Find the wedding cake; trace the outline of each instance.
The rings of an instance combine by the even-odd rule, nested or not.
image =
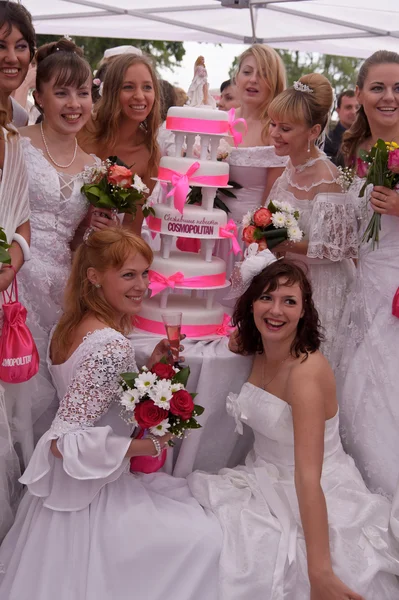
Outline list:
[[[177,312],[182,312],[182,333],[193,338],[217,335],[223,332],[223,325],[226,321],[224,309],[215,299],[216,291],[229,285],[226,281],[226,262],[212,255],[215,241],[224,238],[230,238],[233,248],[237,246],[235,235],[236,229],[233,222],[228,222],[226,212],[213,207],[217,188],[228,187],[229,165],[217,160],[217,150],[221,135],[229,135],[229,118],[227,113],[212,109],[185,107],[171,107],[168,112],[166,123],[167,129],[174,131],[176,139],[176,157],[161,157],[158,173],[158,179],[164,187],[164,202],[154,206],[155,215],[147,218],[148,227],[152,232],[161,234],[161,250],[155,254],[149,275],[151,296],[143,301],[143,305],[136,322],[137,328],[156,334],[163,335],[165,331],[162,315]],[[177,250],[174,243],[176,237],[200,239],[200,250],[196,253]],[[201,187],[202,197],[201,205],[185,203],[191,186]],[[196,135],[201,136],[200,159],[193,157],[194,140]],[[187,149],[186,157],[181,156],[184,143]]]

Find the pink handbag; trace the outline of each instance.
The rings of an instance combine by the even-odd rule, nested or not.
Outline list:
[[[27,310],[18,300],[18,294],[16,276],[15,276],[11,286],[11,293],[7,291],[3,292],[3,326],[0,339],[0,380],[9,383],[20,383],[25,382],[32,378],[38,371],[39,367],[39,357],[36,345],[29,329],[26,324]]]
[[[162,450],[160,457],[144,456],[138,456],[131,458],[130,463],[130,471],[133,473],[137,472],[141,472],[147,474],[153,473],[159,470],[164,464],[166,459],[167,454],[167,450],[166,448]],[[141,430],[135,439],[140,439],[143,437],[145,432]]]
[[[392,308],[392,314],[397,317],[399,318],[399,286],[398,288],[393,299]]]

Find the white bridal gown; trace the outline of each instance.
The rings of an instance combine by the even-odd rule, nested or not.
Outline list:
[[[249,383],[245,383],[239,395],[231,394],[227,401],[227,410],[235,418],[238,432],[242,433],[244,423],[253,429],[255,437],[253,449],[247,457],[245,466],[222,470],[216,475],[196,471],[187,477],[192,493],[202,505],[216,513],[223,530],[224,541],[220,563],[220,600],[309,600],[310,595],[304,534],[301,523],[294,479],[294,438],[291,408],[288,404],[277,397]],[[398,600],[399,594],[399,548],[388,527],[391,506],[387,498],[369,493],[352,459],[343,450],[339,435],[339,413],[325,423],[324,458],[321,482],[327,504],[331,555],[334,572],[349,586],[367,600]]]
[[[397,488],[399,476],[399,319],[392,315],[392,301],[399,284],[399,217],[382,215],[379,247],[372,250],[371,241],[367,244],[360,242],[356,277],[352,291],[347,300],[337,343],[337,354],[334,362],[340,366],[336,372],[340,403],[342,436],[345,448],[354,458],[368,486],[391,497]],[[371,186],[363,200],[357,196],[364,181],[356,179],[350,191],[353,201],[357,202],[361,219],[360,240],[373,212],[368,201]]]
[[[339,324],[355,273],[355,267],[352,259],[356,258],[358,244],[356,210],[348,194],[342,191],[339,172],[323,152],[318,157],[296,168],[289,162],[283,174],[275,183],[268,199],[287,203],[300,213],[299,226],[304,233],[304,239],[309,242],[306,256],[288,251],[285,256],[303,264],[312,284],[313,298],[323,329],[325,340],[321,347],[323,353],[331,363]],[[301,185],[298,184],[298,175],[301,175]]]
[[[14,524],[0,549],[0,598],[6,600],[124,600],[140,599],[163,600],[169,596],[176,600],[217,600],[218,561],[221,547],[221,530],[213,514],[207,514],[190,493],[186,480],[159,473],[148,475],[134,475],[129,472],[129,463],[125,455],[131,441],[129,427],[119,415],[121,407],[118,402],[120,373],[137,370],[131,343],[114,329],[107,328],[91,333],[64,364],[49,366],[61,403],[52,427],[38,442],[30,463],[21,480],[27,487]],[[55,458],[49,449],[54,438],[64,459]]]

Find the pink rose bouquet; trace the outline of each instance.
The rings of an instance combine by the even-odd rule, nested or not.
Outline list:
[[[82,193],[86,196],[91,205],[97,208],[110,209],[117,213],[128,213],[135,216],[138,206],[142,207],[144,216],[148,216],[154,214],[154,210],[145,202],[145,195],[149,193],[149,190],[138,175],[134,174],[132,170],[118,160],[117,157],[110,157],[100,165],[86,168],[84,175],[84,184],[81,189]]]
[[[243,226],[243,230],[242,239],[248,244],[257,242],[260,250],[269,248],[270,250],[279,244],[287,240],[294,242],[300,241],[304,235],[298,224],[299,212],[294,210],[287,202],[270,201],[267,207],[261,207],[256,210],[250,211],[245,215],[242,222]]]
[[[379,138],[376,143],[370,151],[360,150],[360,160],[368,166],[364,171],[365,182],[360,191],[359,196],[363,197],[366,189],[369,184],[376,186],[383,186],[393,190],[399,185],[399,146],[394,142],[385,142]],[[381,229],[381,214],[374,212],[364,233],[362,241],[366,243],[372,240],[372,248],[378,247],[379,241],[379,233]],[[358,173],[361,178],[362,176]]]

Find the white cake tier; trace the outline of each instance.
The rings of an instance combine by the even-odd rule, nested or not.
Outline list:
[[[155,253],[150,272],[150,282],[153,278],[153,273],[159,274],[164,277],[168,278],[178,273],[182,274],[185,278],[180,281],[180,277],[175,277],[175,289],[217,289],[226,286],[226,262],[218,257],[213,256],[211,262],[205,262],[204,258],[199,254],[191,252],[183,252],[178,250],[171,252],[168,258],[163,258],[159,252]],[[155,278],[154,280],[160,280]]]
[[[147,223],[150,230],[163,234],[167,234],[186,238],[215,239],[221,238],[220,232],[220,228],[226,226],[227,222],[227,216],[225,212],[219,209],[215,209],[211,211],[207,211],[203,207],[195,205],[184,205],[183,215],[176,209],[165,204],[158,204],[153,207],[155,211],[155,217],[150,215],[147,219]]]
[[[153,298],[144,300],[140,312],[136,317],[135,326],[136,328],[156,334],[165,336],[165,328],[162,318],[162,314],[178,312],[182,312],[182,327],[181,331],[189,337],[195,338],[204,336],[217,335],[219,327],[222,325],[224,317],[224,309],[219,303],[214,303],[211,308],[207,307],[207,302],[205,298],[194,298],[184,294],[169,294],[166,308],[161,307],[162,294],[159,294]]]
[[[225,135],[229,132],[228,115],[226,112],[214,109],[210,109],[190,107],[172,107],[168,110],[166,122],[166,129],[176,131],[192,133],[216,135]]]
[[[158,179],[165,181],[171,182],[174,174],[179,174],[184,175],[195,162],[201,166],[188,178],[188,184],[197,187],[223,187],[228,185],[229,177],[229,164],[221,161],[199,160],[194,158],[180,157],[171,157],[165,156],[161,158],[158,173]]]

